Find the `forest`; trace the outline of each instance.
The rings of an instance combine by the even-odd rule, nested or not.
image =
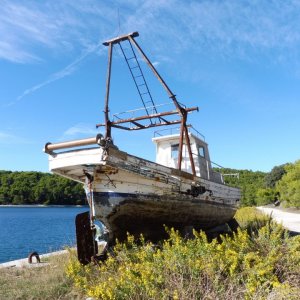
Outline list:
[[[85,204],[85,193],[81,184],[75,182],[59,176],[40,172],[22,172],[0,171],[0,204],[11,204],[15,205],[24,204],[64,205],[80,205]]]
[[[84,190],[81,184],[75,182],[59,176],[40,172],[24,172],[0,171],[0,204],[33,204],[56,205],[77,205],[86,204],[86,200]],[[275,167],[269,172],[265,172],[248,170],[226,169],[214,169],[224,174],[225,183],[234,186],[240,187],[242,192],[242,197],[241,202],[242,206],[256,206],[269,204],[279,200],[287,207],[300,207],[300,159],[294,163],[289,163]]]
[[[215,169],[224,174],[225,183],[232,186],[240,187],[242,192],[242,197],[241,202],[242,206],[257,206],[270,204],[275,202],[278,200],[286,207],[296,207],[300,208],[300,159],[294,163],[287,163],[283,165],[273,167],[273,169],[269,172],[264,172],[247,170],[225,169]]]

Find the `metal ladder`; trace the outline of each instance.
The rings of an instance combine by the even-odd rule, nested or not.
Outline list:
[[[130,46],[131,47],[127,48],[122,47],[121,43],[118,43],[122,52],[126,62],[131,74],[136,87],[145,110],[148,116],[152,114],[156,114],[158,113],[151,94],[147,84],[143,73],[132,45],[130,41],[128,40],[127,40]],[[152,119],[150,119],[151,124],[153,124]],[[126,52],[125,54],[125,50],[130,50]]]

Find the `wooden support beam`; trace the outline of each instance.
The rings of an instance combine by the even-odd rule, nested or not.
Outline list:
[[[180,124],[181,122],[181,120],[175,120],[177,121],[173,121],[166,123],[154,123],[146,125],[143,127],[142,128],[137,126],[138,127],[128,127],[117,125],[112,124],[111,126],[115,128],[127,130],[131,131],[134,130],[139,130],[151,128],[155,127],[164,126]]]
[[[108,59],[107,76],[106,87],[105,104],[104,111],[105,119],[105,123],[106,129],[105,138],[111,138],[111,123],[109,119],[109,99],[110,87],[111,71],[112,57],[113,45],[111,44],[109,44],[109,52]]]
[[[132,32],[132,33],[125,35],[120,36],[104,42],[103,45],[108,46],[111,44],[115,44],[129,39],[129,37],[138,37],[139,35],[139,33],[137,32]]]
[[[126,119],[120,119],[116,121],[111,122],[111,125],[113,125],[125,123],[131,123],[135,121],[145,120],[148,119],[159,118],[163,116],[173,115],[178,114],[178,112],[177,110],[173,110],[175,111],[171,111],[162,113],[153,114],[139,117]],[[183,109],[187,112],[195,111],[196,109],[198,112],[198,107],[191,107],[193,108],[189,108]],[[96,125],[97,128],[101,126],[105,126],[105,123],[101,123]]]
[[[193,175],[196,176],[195,166],[193,158],[193,153],[192,155],[190,140],[187,127],[185,123],[184,128],[185,135],[186,141],[186,142],[188,150],[190,161]]]
[[[127,127],[119,125],[113,125],[112,123],[111,127],[112,127],[124,130],[128,130],[128,131],[132,129],[129,127]]]
[[[145,126],[137,122],[133,121],[130,122],[142,129],[146,127]]]
[[[184,135],[185,133],[184,128],[186,125],[187,114],[183,114],[181,121],[180,134],[179,144],[178,157],[178,166],[177,166],[180,171],[181,169],[183,153],[183,147]]]

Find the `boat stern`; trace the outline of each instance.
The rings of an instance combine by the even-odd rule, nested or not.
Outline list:
[[[79,182],[84,183],[85,181],[85,172],[91,168],[95,168],[96,166],[105,165],[106,163],[107,151],[106,144],[102,145],[103,143],[103,139],[102,135],[98,135],[93,138],[84,139],[66,142],[53,144],[47,143],[44,148],[44,152],[48,154],[49,164],[49,171]]]

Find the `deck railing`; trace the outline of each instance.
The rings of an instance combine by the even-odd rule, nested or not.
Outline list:
[[[180,135],[180,126],[175,126],[177,127],[172,127],[160,130],[155,131],[154,133],[154,137],[159,137],[176,134]],[[197,130],[191,125],[187,125],[188,131],[190,133],[194,135],[200,139],[201,140],[205,141],[205,136]]]

